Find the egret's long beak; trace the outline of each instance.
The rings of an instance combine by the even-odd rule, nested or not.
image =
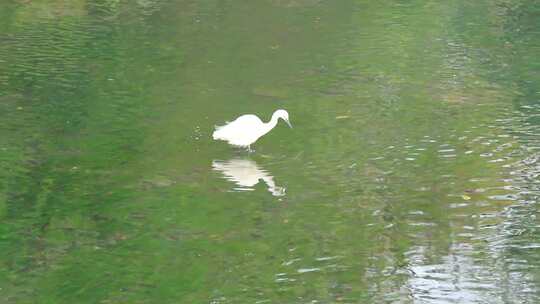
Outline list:
[[[290,122],[288,121],[290,120],[284,120],[288,125],[290,128],[293,128]]]

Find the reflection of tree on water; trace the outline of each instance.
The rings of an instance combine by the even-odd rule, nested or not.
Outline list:
[[[285,195],[285,188],[276,186],[272,176],[266,171],[259,167],[256,162],[246,159],[233,159],[226,161],[213,161],[212,166],[214,170],[222,172],[227,180],[235,182],[239,187],[234,190],[253,190],[253,187],[262,179],[266,184],[270,193],[275,196],[281,196]]]
[[[501,215],[505,219],[499,230],[500,240],[499,247],[504,249],[504,253],[507,269],[521,269],[520,273],[508,279],[506,283],[511,291],[518,295],[522,302],[535,299],[539,291],[537,283],[539,279],[537,269],[540,262],[540,255],[538,249],[540,245],[540,228],[537,217],[540,192],[540,153],[538,149],[540,142],[538,135],[540,131],[540,121],[536,118],[540,117],[540,106],[535,104],[524,95],[525,100],[520,100],[519,104],[524,104],[515,111],[512,120],[506,122],[512,135],[519,143],[519,149],[515,149],[510,156],[518,161],[512,164],[509,177],[507,178],[508,188],[513,191],[515,203],[508,207]],[[521,92],[526,92],[525,87]],[[517,281],[515,277],[520,277]]]

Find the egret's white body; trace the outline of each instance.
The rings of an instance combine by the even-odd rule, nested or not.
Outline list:
[[[289,116],[287,111],[281,109],[274,112],[270,121],[265,123],[255,115],[249,114],[240,116],[233,121],[222,126],[217,126],[213,134],[213,139],[226,141],[230,144],[235,146],[244,147],[250,149],[250,145],[257,141],[262,136],[266,134],[276,126],[280,118],[283,119],[292,129],[292,127],[289,121]]]

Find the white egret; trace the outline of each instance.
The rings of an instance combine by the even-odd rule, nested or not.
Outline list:
[[[251,150],[250,145],[257,141],[259,138],[267,133],[277,125],[279,118],[283,119],[292,129],[292,126],[289,121],[289,116],[287,110],[279,109],[274,112],[270,121],[265,123],[255,115],[249,114],[240,116],[233,121],[222,126],[217,126],[215,131],[213,133],[213,139],[226,141],[232,145],[242,147],[247,147],[250,152]]]

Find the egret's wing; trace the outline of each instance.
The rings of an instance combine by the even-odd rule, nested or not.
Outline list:
[[[249,114],[245,115],[243,115],[237,118],[237,119],[230,123],[230,125],[242,126],[246,126],[248,127],[257,125],[263,123],[257,116]]]
[[[217,127],[212,137],[216,140],[223,140],[227,141],[231,144],[241,146],[246,146],[251,142],[254,140],[249,140],[254,136],[250,136],[252,133],[259,129],[263,126],[263,122],[256,116],[247,114],[249,115],[243,115],[231,122],[222,126]]]

